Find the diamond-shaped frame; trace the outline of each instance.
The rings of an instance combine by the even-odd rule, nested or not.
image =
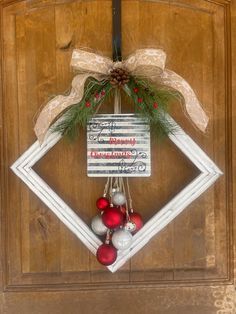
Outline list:
[[[118,251],[118,256],[115,263],[107,267],[111,272],[115,272],[128,260],[141,249],[145,244],[168,224],[216,181],[219,176],[223,174],[219,168],[215,164],[203,151],[183,130],[169,115],[168,120],[174,125],[175,132],[169,135],[170,140],[181,150],[200,171],[199,175],[179,193],[154,215],[143,227],[140,231],[133,236],[133,241],[131,247],[124,251]],[[47,205],[54,213],[84,244],[94,255],[97,250],[102,243],[100,239],[96,236],[90,228],[47,184],[32,168],[51,148],[59,142],[62,137],[60,134],[48,132],[46,139],[42,145],[37,141],[15,161],[11,168],[18,177]]]

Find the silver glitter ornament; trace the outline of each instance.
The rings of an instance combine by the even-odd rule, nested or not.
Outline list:
[[[116,192],[112,195],[112,199],[111,202],[115,205],[120,206],[125,204],[126,202],[126,198],[124,194],[125,193],[120,192]]]
[[[95,234],[100,235],[100,236],[106,234],[106,233],[108,229],[104,224],[103,225],[102,219],[100,215],[98,215],[93,218],[91,223],[91,227]]]
[[[115,248],[119,250],[123,250],[127,249],[131,246],[132,242],[132,237],[131,233],[126,230],[120,229],[116,231],[115,231],[112,236],[112,243]]]
[[[126,222],[126,224],[124,225],[124,229],[128,231],[133,232],[136,230],[136,226],[134,222],[130,221]]]

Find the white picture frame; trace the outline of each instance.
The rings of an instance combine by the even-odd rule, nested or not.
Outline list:
[[[141,230],[134,235],[132,244],[130,248],[124,251],[118,251],[118,256],[116,261],[111,265],[107,267],[113,273],[118,270],[121,266],[139,251],[159,232],[186,208],[190,204],[211,186],[222,174],[221,170],[217,166],[191,138],[183,130],[169,115],[168,118],[174,126],[174,132],[169,134],[169,138],[182,152],[199,170],[200,174],[162,208],[158,210],[150,220],[144,224]],[[51,148],[59,142],[62,136],[60,134],[48,132],[45,140],[41,146],[37,141],[24,152],[15,162],[11,167],[14,172],[41,200],[45,204],[49,207],[52,211],[80,240],[91,252],[95,255],[98,248],[102,243],[98,236],[94,234],[91,228],[64,202],[60,196],[55,193],[50,187],[32,168]]]

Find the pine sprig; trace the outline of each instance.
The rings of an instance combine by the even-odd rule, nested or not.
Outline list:
[[[157,86],[145,79],[129,76],[128,82],[124,82],[124,84],[114,87],[109,79],[99,81],[90,76],[85,85],[83,98],[79,103],[72,105],[56,123],[52,127],[52,132],[58,132],[72,140],[79,134],[80,128],[86,128],[87,123],[90,118],[97,113],[103,103],[115,88],[119,88],[122,86],[124,91],[132,100],[134,104],[134,110],[136,114],[148,120],[150,124],[152,132],[159,138],[166,137],[169,133],[173,133],[175,131],[176,127],[172,125],[167,115],[169,108],[169,104],[173,101],[183,102],[183,96],[177,91],[164,86]]]
[[[78,136],[80,127],[85,128],[89,119],[95,114],[96,114],[99,109],[101,105],[105,100],[109,94],[112,88],[111,84],[107,81],[98,81],[94,79],[90,78],[86,84],[85,88],[85,92],[83,98],[79,103],[75,104],[69,109],[66,112],[62,117],[57,123],[53,125],[52,130],[54,132],[58,132],[65,136],[71,140],[75,139],[76,136]]]
[[[168,108],[169,103],[174,100],[182,101],[182,95],[175,90],[170,89],[162,86],[158,87],[154,86],[149,82],[145,80],[132,77],[129,83],[124,87],[124,91],[133,99],[134,103],[134,109],[136,113],[149,121],[152,130],[158,138],[166,137],[169,133],[173,133],[176,127],[169,121],[167,117]]]

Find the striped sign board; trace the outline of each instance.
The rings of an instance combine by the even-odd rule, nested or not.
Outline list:
[[[133,114],[98,114],[91,118],[87,125],[87,173],[89,177],[147,177],[151,175],[150,140],[150,127],[148,121]]]

